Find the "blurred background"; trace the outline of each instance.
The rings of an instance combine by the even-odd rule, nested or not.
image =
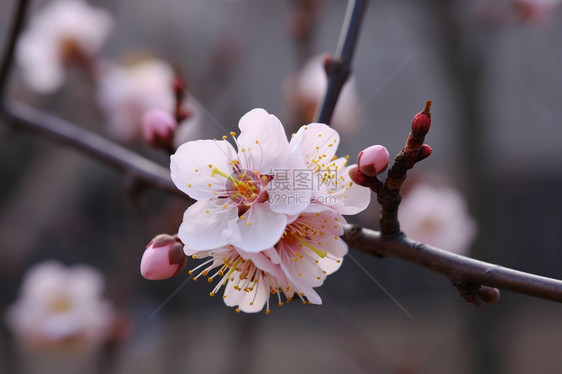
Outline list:
[[[349,259],[319,290],[323,306],[292,304],[253,315],[238,314],[208,294],[212,287],[206,282],[186,283],[157,313],[153,314],[186,279],[186,273],[165,281],[148,281],[140,276],[139,263],[146,244],[158,233],[175,233],[188,203],[152,188],[132,199],[123,175],[100,162],[0,119],[0,314],[14,302],[27,268],[51,258],[68,265],[84,263],[100,270],[105,279],[105,294],[123,319],[124,331],[100,352],[107,366],[87,366],[91,372],[138,373],[285,373],[344,373],[550,373],[562,371],[559,349],[562,343],[562,306],[505,291],[500,301],[481,310],[464,302],[447,278],[392,258],[378,259],[350,250],[351,254],[402,304],[413,320]],[[434,149],[431,157],[416,166],[411,178],[443,180],[461,191],[479,228],[469,256],[546,277],[562,278],[562,246],[559,236],[562,219],[562,90],[562,43],[562,17],[555,6],[541,13],[522,1],[419,1],[370,1],[353,63],[355,83],[362,109],[361,122],[353,131],[343,132],[338,154],[354,157],[366,146],[384,144],[393,156],[403,148],[413,116],[432,99],[432,128],[425,141]],[[204,106],[203,138],[223,136],[215,121],[235,131],[239,118],[252,108],[262,107],[288,124],[293,120],[285,98],[286,77],[312,56],[335,51],[346,7],[344,0],[319,1],[307,22],[313,27],[308,39],[297,36],[299,1],[213,0],[102,0],[90,2],[108,10],[115,19],[113,30],[100,55],[115,60],[141,53],[156,56],[180,67],[187,79],[189,92]],[[42,96],[29,90],[16,66],[10,80],[9,97],[103,135],[105,118],[94,103],[91,86],[80,71],[70,69],[65,85],[53,94]],[[0,343],[0,373],[34,372],[26,360],[43,360],[23,352],[4,322]],[[0,44],[4,47],[16,0],[3,0],[0,6]],[[166,167],[169,156],[138,142],[125,145]],[[347,220],[377,229],[378,205],[374,202],[368,210]],[[41,372],[63,372],[64,359],[42,366]],[[32,15],[50,1],[31,1]]]

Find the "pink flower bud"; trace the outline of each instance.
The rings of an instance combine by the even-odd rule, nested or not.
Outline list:
[[[431,104],[431,100],[427,100],[425,105],[425,109],[414,117],[412,124],[412,133],[417,136],[425,136],[429,131],[431,124],[431,115],[430,110]]]
[[[158,148],[170,149],[172,147],[174,136],[178,127],[178,124],[171,114],[159,109],[154,109],[145,113],[142,119],[142,123],[143,135],[146,141],[151,145]]]
[[[151,280],[159,280],[171,278],[179,273],[185,266],[187,259],[183,251],[183,245],[176,235],[172,236],[166,234],[162,234],[155,237],[148,245],[142,257],[140,267],[141,273],[144,278]]]
[[[389,153],[385,147],[380,145],[374,145],[362,151],[358,156],[358,162],[359,169],[364,175],[369,176],[375,176],[383,172],[387,168],[389,161]]]
[[[367,176],[366,176],[362,173],[361,172],[358,167],[351,167],[348,172],[350,177],[353,182],[361,186],[368,187],[369,187],[369,181]]]

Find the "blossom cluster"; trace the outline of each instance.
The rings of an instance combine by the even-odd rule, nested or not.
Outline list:
[[[100,52],[110,36],[114,21],[110,13],[83,0],[59,0],[48,3],[31,19],[28,29],[22,34],[16,53],[23,79],[32,91],[43,94],[51,94],[63,86],[69,67],[76,66],[85,71],[91,81],[95,103],[107,119],[106,133],[112,138],[124,143],[133,143],[143,137],[150,145],[160,148],[172,148],[188,140],[198,138],[202,129],[202,112],[189,100],[179,100],[181,112],[172,118],[171,114],[178,110],[178,99],[175,85],[178,78],[170,64],[147,53],[127,55],[118,63],[110,59],[99,57]],[[151,111],[157,111],[156,120],[142,121],[143,115]],[[171,118],[165,121],[157,119],[166,115]],[[185,88],[181,87],[182,93],[180,99],[185,96]]]
[[[210,282],[216,281],[211,297],[224,287],[224,302],[238,311],[257,312],[265,308],[269,312],[269,296],[274,293],[280,306],[298,296],[304,303],[321,304],[321,299],[314,289],[322,284],[326,277],[338,269],[347,251],[347,246],[340,238],[343,232],[344,214],[355,214],[366,208],[370,199],[370,190],[351,182],[348,172],[347,158],[337,158],[335,154],[339,141],[339,134],[327,125],[314,123],[301,127],[288,142],[281,122],[263,109],[254,109],[242,117],[239,123],[240,135],[230,134],[237,148],[233,147],[225,135],[222,140],[198,140],[185,143],[171,157],[171,177],[178,188],[197,201],[185,211],[178,235],[184,245],[185,254],[205,261],[190,271],[195,281],[203,276]]]

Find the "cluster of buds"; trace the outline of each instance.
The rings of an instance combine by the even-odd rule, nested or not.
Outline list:
[[[412,168],[414,164],[426,158],[431,154],[432,150],[430,146],[423,143],[431,125],[431,112],[430,114],[431,101],[427,100],[423,111],[414,116],[410,133],[405,146],[401,153],[396,157],[395,162],[389,173],[389,177],[386,182],[387,188],[391,190],[397,194],[403,181],[404,181],[407,170]],[[361,151],[358,156],[358,167],[349,171],[353,181],[360,185],[371,188],[374,192],[379,193],[385,185],[377,176],[385,171],[388,166],[389,160],[389,154],[386,148],[380,145],[374,145]]]

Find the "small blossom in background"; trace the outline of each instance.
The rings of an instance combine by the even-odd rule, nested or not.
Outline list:
[[[463,255],[467,255],[471,244],[477,233],[477,225],[473,218],[469,215],[464,197],[455,189],[448,187],[436,187],[425,183],[421,183],[412,187],[410,191],[402,198],[398,214],[401,230],[412,239]]]
[[[98,346],[109,337],[114,315],[114,311],[110,303],[102,298],[102,293],[104,286],[104,279],[98,271],[88,266],[76,265],[68,268],[55,261],[48,261],[36,265],[28,270],[22,284],[18,300],[8,308],[6,322],[16,339],[28,347],[43,350],[64,350],[69,349],[74,351]]]
[[[327,89],[327,77],[324,69],[322,56],[316,56],[307,62],[300,71],[293,73],[286,78],[284,88],[284,94],[287,105],[290,109],[296,122],[299,126],[313,122],[315,115]],[[344,86],[337,102],[330,125],[336,130],[344,136],[351,135],[357,130],[363,119],[363,115],[360,100],[355,87],[355,82],[351,76]]]
[[[120,65],[107,61],[100,62],[97,67],[98,83],[96,98],[99,106],[107,117],[107,132],[109,136],[124,142],[131,142],[141,137],[142,131],[142,117],[148,111],[158,109],[168,113],[173,113],[175,102],[175,95],[173,89],[173,70],[170,65],[160,60],[151,58],[139,60],[129,65]]]
[[[90,6],[87,2],[78,0],[59,0],[49,4],[30,20],[29,27],[22,35],[16,51],[17,60],[22,70],[23,78],[32,90],[39,93],[51,93],[58,89],[64,82],[66,65],[70,63],[89,64],[99,51],[107,39],[111,30],[113,22],[109,13],[99,8]]]
[[[530,23],[543,23],[548,21],[552,18],[562,2],[559,0],[512,0],[517,13],[522,21]]]
[[[357,214],[369,205],[371,191],[352,182],[349,175],[348,157],[338,159],[335,155],[339,142],[338,132],[324,124],[314,123],[301,127],[288,143],[282,125],[276,117],[261,109],[254,109],[243,116],[239,124],[240,136],[231,133],[238,149],[237,153],[224,136],[222,140],[200,140],[184,143],[171,158],[171,176],[177,187],[198,201],[186,210],[178,235],[184,245],[185,254],[207,260],[189,272],[200,271],[193,277],[209,276],[209,281],[219,280],[211,296],[225,286],[224,301],[229,306],[238,306],[237,311],[254,312],[262,310],[265,304],[269,312],[269,294],[276,294],[280,305],[297,295],[306,303],[321,304],[321,299],[313,288],[320,286],[326,277],[338,269],[347,250],[347,246],[340,238],[345,220],[340,214]],[[209,275],[217,267],[216,273]]]

